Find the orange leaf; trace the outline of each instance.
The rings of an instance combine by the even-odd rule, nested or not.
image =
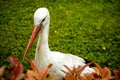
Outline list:
[[[37,73],[39,73],[39,69],[37,65],[34,61],[30,60],[28,60],[31,66],[32,70],[36,72]]]
[[[27,79],[31,79],[34,80],[32,79],[39,80],[39,77],[37,73],[31,70],[28,70],[25,76],[24,77],[25,80]]]
[[[31,77],[36,79],[37,80],[46,80],[46,77],[48,73],[48,69],[51,68],[52,64],[50,64],[46,67],[41,69],[39,69],[37,65],[34,61],[30,60],[28,60],[32,68],[32,70],[28,70],[27,73],[24,78],[27,79],[31,78]]]
[[[48,73],[47,73],[50,67],[51,69],[52,65],[53,64],[49,64],[48,66],[44,68],[39,70],[41,78],[40,76],[40,80],[46,80],[46,77]]]

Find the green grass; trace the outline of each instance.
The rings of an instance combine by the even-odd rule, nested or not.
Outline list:
[[[84,58],[89,60],[93,62],[99,63],[102,66],[106,66],[110,68],[112,70],[120,68],[120,17],[119,0],[61,0],[45,0],[47,1],[41,0],[25,0],[21,1],[15,0],[1,0],[0,3],[0,56],[0,66],[8,64],[7,57],[11,55],[13,55],[18,56],[21,61],[26,47],[33,28],[33,15],[36,9],[40,7],[46,7],[49,9],[51,17],[50,31],[49,38],[49,45],[51,50],[58,51],[66,53],[70,53]],[[34,58],[36,43],[37,39],[34,44],[29,53],[28,57],[32,59]]]

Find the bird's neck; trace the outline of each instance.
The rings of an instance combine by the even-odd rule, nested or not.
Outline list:
[[[46,24],[46,27],[45,25],[39,33],[39,36],[37,44],[36,51],[35,58],[38,58],[43,57],[41,58],[47,57],[48,53],[50,53],[50,50],[48,45],[48,41],[49,29],[49,24],[50,23]]]

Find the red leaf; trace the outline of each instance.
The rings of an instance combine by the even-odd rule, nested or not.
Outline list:
[[[6,66],[2,66],[0,69],[0,80],[4,80],[3,76],[5,68],[6,68]]]
[[[0,69],[0,75],[1,77],[4,73],[4,69],[5,71],[6,66],[2,66]]]
[[[116,80],[120,80],[120,69],[116,70],[114,70],[114,79]]]
[[[19,79],[23,78],[24,74],[23,73],[23,68],[22,64],[18,64],[14,69],[12,72],[12,73],[9,77],[9,79],[14,80],[21,80]]]
[[[18,80],[22,78],[23,78],[24,74],[23,73],[23,68],[22,64],[19,64],[18,62],[18,58],[14,56],[14,57],[9,56],[8,58],[11,64],[11,68],[10,69],[11,73],[8,77],[9,79],[14,80]]]
[[[15,65],[18,64],[18,59],[15,55],[14,57],[10,56],[8,58],[12,67],[13,67],[17,66]]]

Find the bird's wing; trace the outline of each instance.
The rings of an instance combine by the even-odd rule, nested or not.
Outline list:
[[[54,59],[55,63],[60,63],[58,64],[62,63],[60,64],[64,65],[73,66],[71,67],[75,66],[79,66],[77,65],[84,66],[85,64],[85,60],[83,58],[70,54],[65,54],[60,52],[52,51],[52,56],[53,58],[51,59]]]

